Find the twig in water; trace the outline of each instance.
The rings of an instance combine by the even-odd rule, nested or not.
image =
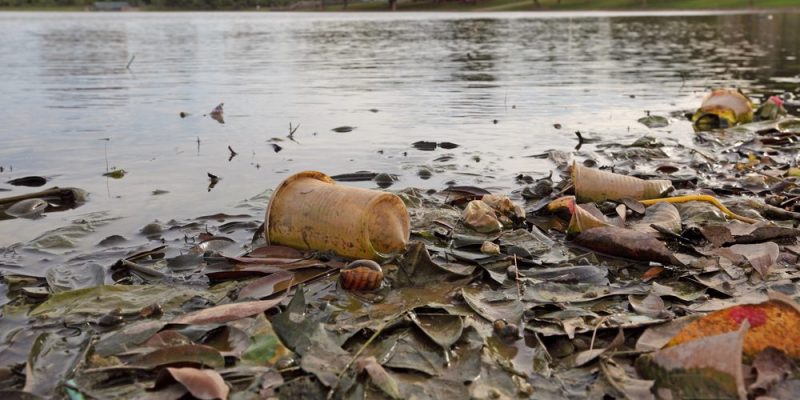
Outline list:
[[[228,149],[230,152],[230,156],[228,160],[230,162],[238,153],[234,151],[230,145],[229,144]]]
[[[521,303],[522,299],[522,296],[519,277],[519,273],[517,263],[517,257],[515,253],[514,255],[514,266],[515,278],[517,289],[518,295],[518,299]]]
[[[292,124],[290,121],[289,126],[289,133],[288,137],[290,140],[294,140],[293,137],[294,133],[298,130],[300,125],[298,122],[298,124],[293,130],[292,125]]]
[[[584,139],[581,134],[580,131],[575,131],[576,137],[577,135],[579,142],[577,146],[576,144],[575,150],[580,150],[584,142]]]
[[[126,66],[126,69],[130,69],[131,64],[132,64],[135,59],[135,54],[134,54],[129,61]]]
[[[108,173],[109,169],[109,167],[107,151],[108,142],[110,141],[110,138],[103,138],[99,140],[101,140],[105,141],[104,147],[104,151],[106,168],[106,173]]]
[[[608,316],[603,316],[600,320],[595,326],[593,331],[592,338],[590,343],[589,350],[592,350],[594,345],[597,330],[601,324],[602,325],[608,318]]]

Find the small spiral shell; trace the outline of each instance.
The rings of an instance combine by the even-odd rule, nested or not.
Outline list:
[[[370,260],[358,260],[349,264],[340,271],[340,282],[342,287],[347,290],[360,291],[364,291],[373,290],[379,288],[383,279],[383,272],[379,264]]]

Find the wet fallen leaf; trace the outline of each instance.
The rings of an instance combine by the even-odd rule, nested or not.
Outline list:
[[[350,132],[356,129],[355,127],[347,126],[338,126],[340,127],[333,128],[332,131],[339,133],[345,133]]]
[[[95,344],[94,351],[99,355],[105,357],[119,353],[136,347],[148,340],[166,325],[166,322],[156,321],[141,321],[136,323],[129,325],[117,331],[108,334],[104,336]]]
[[[654,266],[650,268],[642,275],[642,281],[646,282],[656,278],[664,271],[664,268],[660,266]]]
[[[40,217],[45,211],[49,204],[41,199],[36,198],[32,199],[28,199],[17,202],[4,210],[2,210],[7,216],[18,218],[35,219]]]
[[[197,311],[177,318],[170,322],[177,324],[198,324],[223,323],[243,318],[262,313],[267,310],[274,307],[279,304],[285,297],[285,295],[274,299],[269,300],[245,302],[226,304]]]
[[[79,314],[99,316],[115,310],[123,314],[136,314],[143,308],[155,304],[161,304],[164,309],[171,310],[177,308],[191,298],[197,296],[217,302],[225,295],[216,292],[188,287],[172,287],[164,285],[103,285],[68,291],[54,294],[46,301],[35,308],[30,312],[31,316],[55,318],[66,315]],[[99,303],[97,299],[103,299]]]
[[[393,399],[398,399],[402,398],[398,385],[395,379],[379,364],[374,356],[360,358],[355,362],[356,370],[360,372],[362,371],[366,371],[370,378],[372,383],[381,389],[388,396]]]
[[[767,347],[755,357],[752,366],[756,374],[756,381],[751,384],[748,389],[752,391],[758,390],[766,392],[773,386],[787,377],[790,373],[793,367],[792,362],[783,352],[772,347]]]
[[[466,302],[476,313],[490,322],[498,320],[505,320],[509,323],[519,326],[522,317],[523,309],[522,303],[517,298],[496,301],[492,301],[485,298],[483,292],[477,289],[463,288],[461,294]]]
[[[25,384],[23,390],[37,395],[49,397],[59,385],[63,383],[77,363],[81,361],[89,337],[87,332],[78,332],[77,336],[63,336],[50,333],[43,333],[37,336],[31,349],[25,367]]]
[[[28,176],[14,179],[7,181],[7,183],[15,186],[38,187],[42,186],[48,182],[46,178],[39,176]]]
[[[251,331],[251,345],[242,353],[241,358],[245,363],[250,364],[269,366],[273,366],[283,357],[289,356],[290,352],[284,345],[278,337],[271,324],[263,315],[259,315],[255,320],[254,328]]]
[[[519,271],[520,276],[540,281],[572,283],[585,283],[597,285],[606,285],[609,283],[608,278],[608,269],[604,267],[589,265],[573,266],[540,268],[535,268]]]
[[[262,278],[254,280],[240,290],[238,297],[240,300],[245,299],[261,299],[269,296],[275,293],[276,286],[286,281],[291,281],[295,277],[293,273],[286,271],[279,271]]]
[[[409,314],[414,324],[431,339],[445,350],[449,349],[461,336],[463,329],[463,321],[462,316],[446,314],[424,314],[411,312]]]
[[[646,233],[655,234],[658,232],[650,225],[656,224],[672,232],[680,232],[681,228],[681,218],[677,209],[674,205],[667,203],[657,203],[647,208],[645,216],[639,221],[631,225],[630,228],[631,229]]]
[[[644,297],[632,296],[628,296],[628,299],[631,306],[637,313],[654,318],[661,318],[669,315],[664,302],[660,296],[651,293]]]
[[[650,128],[660,128],[665,127],[669,125],[669,121],[666,117],[654,115],[648,115],[639,119],[637,121],[642,124]]]
[[[193,344],[161,348],[135,358],[128,364],[132,366],[146,368],[153,368],[174,365],[190,365],[205,366],[213,368],[221,368],[225,366],[225,361],[222,355],[215,349],[209,346]]]
[[[653,261],[673,265],[683,265],[663,243],[648,234],[626,229],[614,227],[600,227],[590,229],[579,234],[572,242],[576,245],[605,254],[641,261]]]
[[[655,387],[660,391],[667,392],[673,398],[746,398],[746,394],[742,372],[742,345],[748,326],[745,324],[733,332],[699,338],[640,357],[636,362],[637,371],[644,377],[655,381]]]
[[[653,380],[644,380],[632,378],[628,375],[623,367],[610,358],[603,358],[600,363],[600,369],[609,384],[627,399],[648,400],[656,398],[651,391],[654,384]]]
[[[192,340],[179,332],[172,330],[165,330],[157,333],[148,339],[143,345],[144,347],[159,348],[180,346],[193,344]]]
[[[214,400],[216,399],[227,400],[230,389],[220,374],[214,370],[190,368],[173,368],[167,367],[157,380],[156,386],[166,385],[168,381],[172,380],[176,381],[186,388],[195,398],[202,400]]]
[[[768,275],[772,267],[777,262],[780,250],[779,246],[775,243],[771,242],[766,243],[752,244],[739,244],[726,248],[721,249],[718,254],[722,255],[734,262],[738,262],[737,256],[743,257],[759,274],[763,279]]]

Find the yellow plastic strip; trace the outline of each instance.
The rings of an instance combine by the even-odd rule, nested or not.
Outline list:
[[[712,196],[708,195],[686,195],[682,196],[678,196],[674,197],[645,200],[639,202],[647,207],[660,202],[675,203],[683,203],[693,201],[704,201],[712,204],[722,211],[727,216],[732,219],[735,219],[744,222],[754,224],[760,221],[735,214],[722,204],[719,200]]]

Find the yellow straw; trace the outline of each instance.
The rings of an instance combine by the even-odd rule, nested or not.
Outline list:
[[[647,207],[660,202],[675,203],[683,203],[693,201],[702,201],[710,203],[714,205],[730,218],[744,222],[753,224],[759,222],[758,220],[738,215],[732,212],[713,196],[707,195],[686,195],[682,196],[678,196],[674,197],[645,200],[639,202]]]

